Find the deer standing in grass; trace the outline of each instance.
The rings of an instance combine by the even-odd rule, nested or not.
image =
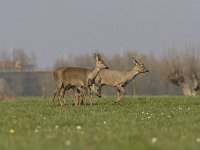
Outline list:
[[[133,58],[133,61],[134,65],[131,69],[126,71],[112,70],[102,70],[99,74],[95,80],[95,84],[96,83],[101,87],[105,85],[112,86],[116,88],[117,90],[118,97],[116,101],[117,102],[121,101],[123,96],[124,96],[125,92],[125,91],[124,87],[131,81],[139,74],[141,73],[145,73],[149,71],[144,65],[142,62],[139,62]]]
[[[97,84],[93,83],[95,84],[93,84],[90,86],[91,92],[92,93],[88,93],[88,90],[86,88],[80,87],[72,87],[68,92],[68,94],[74,98],[73,103],[75,106],[76,104],[77,103],[79,104],[77,105],[82,105],[83,103],[83,98],[87,95],[89,95],[91,99],[91,94],[94,95],[98,96],[96,97],[101,97],[100,88]],[[61,100],[60,99],[60,104],[63,105]],[[66,104],[65,98],[64,100],[64,104]],[[53,105],[54,103],[54,98],[53,100]],[[61,67],[60,70],[62,70]],[[62,96],[61,94],[60,96]]]
[[[106,69],[108,69],[108,67],[101,58],[100,54],[94,54],[95,61],[95,65],[94,68],[90,69],[75,67],[58,68],[58,69],[54,71],[54,78],[56,82],[56,87],[54,92],[53,103],[54,103],[55,96],[60,94],[61,92],[62,97],[60,102],[62,106],[64,103],[64,98],[65,92],[76,87],[84,88],[84,89],[88,90],[89,95],[91,95],[91,88],[90,88],[95,81],[95,79],[101,70]],[[92,100],[90,98],[90,104],[92,104]],[[75,106],[79,103],[77,102],[76,101]]]
[[[76,105],[83,105],[83,100],[86,95],[89,95],[91,100],[92,96],[91,94],[95,95],[100,98],[101,97],[101,93],[100,88],[97,84],[93,83],[95,84],[92,84],[92,86],[90,86],[91,92],[90,94],[89,92],[86,88],[76,87],[75,87],[69,91],[68,92],[70,95],[74,97],[74,99],[73,104]]]

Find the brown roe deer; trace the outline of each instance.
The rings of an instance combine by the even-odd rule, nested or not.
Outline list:
[[[108,69],[108,67],[101,58],[100,54],[94,54],[95,61],[95,65],[94,68],[90,69],[75,67],[58,68],[58,69],[54,71],[54,79],[56,82],[56,87],[54,92],[53,103],[54,103],[55,96],[60,94],[61,92],[62,97],[61,102],[60,100],[62,106],[64,103],[64,98],[65,92],[76,87],[84,88],[90,91],[88,92],[91,96],[91,91],[90,86],[95,83],[95,79],[100,71],[104,69]],[[90,104],[92,104],[91,98],[90,100]]]
[[[83,100],[86,95],[89,95],[91,100],[92,97],[90,96],[95,95],[100,98],[101,96],[100,87],[96,84],[94,82],[94,85],[93,83],[91,87],[90,85],[91,92],[90,94],[88,90],[84,88],[76,87],[72,89],[68,92],[70,95],[74,97],[74,102],[72,103],[76,106],[79,105],[83,105]]]
[[[125,92],[125,91],[124,87],[138,75],[141,73],[145,73],[149,71],[144,65],[141,61],[140,64],[138,61],[133,58],[133,63],[134,63],[133,67],[129,70],[125,71],[113,70],[102,70],[99,74],[95,80],[95,84],[96,83],[101,87],[105,85],[112,86],[116,88],[117,90],[118,97],[116,101],[117,102],[121,101],[123,96],[124,96]]]

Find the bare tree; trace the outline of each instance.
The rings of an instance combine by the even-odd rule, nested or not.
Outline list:
[[[183,50],[173,49],[169,49],[165,55],[161,63],[161,72],[163,72],[163,75],[167,77],[168,80],[175,85],[181,88],[183,95],[194,96],[199,94],[200,88],[199,71],[199,50],[194,48],[186,48]]]

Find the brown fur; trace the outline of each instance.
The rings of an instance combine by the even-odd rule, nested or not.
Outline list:
[[[55,96],[61,93],[62,94],[62,98],[61,105],[64,103],[64,99],[65,91],[69,90],[75,87],[83,87],[88,89],[90,94],[90,86],[94,83],[95,79],[100,71],[103,69],[107,69],[108,68],[105,64],[103,60],[101,58],[100,54],[95,54],[94,56],[96,61],[95,66],[94,68],[90,69],[74,67],[59,68],[54,71],[54,78],[56,82],[56,88],[54,92],[53,103],[54,101]],[[62,89],[62,93],[61,91]]]
[[[94,84],[93,83],[91,87],[90,85],[91,93],[92,94],[89,93],[88,89],[85,88],[75,87],[72,89],[71,89],[69,93],[72,93],[72,96],[74,96],[74,105],[83,105],[83,101],[85,96],[88,95],[89,95],[91,100],[92,95],[91,94],[98,96],[99,97],[101,97],[100,87],[98,85]]]
[[[116,102],[117,102],[121,101],[124,94],[125,94],[125,90],[124,87],[138,75],[138,74],[148,72],[148,70],[144,65],[143,63],[138,63],[134,58],[133,60],[134,64],[135,64],[131,69],[126,71],[112,70],[102,70],[99,74],[95,80],[96,83],[100,85],[98,86],[102,86],[106,85],[115,87],[117,90],[118,97]]]

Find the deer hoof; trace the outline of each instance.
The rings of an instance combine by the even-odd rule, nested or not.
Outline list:
[[[115,101],[115,104],[119,104],[123,101],[122,100],[119,100]]]

